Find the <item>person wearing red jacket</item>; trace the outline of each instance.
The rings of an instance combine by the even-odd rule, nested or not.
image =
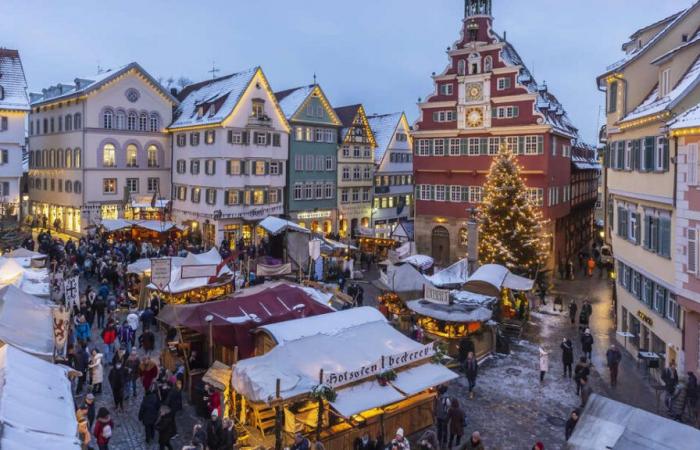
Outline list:
[[[107,408],[101,407],[98,412],[97,418],[93,430],[93,435],[94,435],[100,450],[108,450],[108,445],[112,435],[114,425]]]
[[[115,327],[113,322],[109,322],[105,328],[102,333],[102,338],[105,345],[105,349],[104,353],[105,359],[108,363],[112,361],[112,358],[114,354],[115,343],[117,336],[117,331]]]

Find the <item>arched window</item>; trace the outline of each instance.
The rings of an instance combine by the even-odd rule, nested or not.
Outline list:
[[[122,111],[117,111],[115,117],[116,121],[115,122],[115,128],[121,130],[126,129],[126,114]]]
[[[469,73],[470,75],[477,74],[481,72],[481,59],[479,54],[477,53],[473,53],[469,55],[468,59],[469,69]]]
[[[491,72],[493,68],[493,60],[491,56],[489,55],[484,58],[484,72]]]
[[[73,127],[73,119],[72,115],[68,114],[70,115],[66,115],[65,120],[65,130],[68,131],[72,131]]]
[[[80,148],[76,148],[75,150],[74,148],[73,164],[75,168],[81,168],[81,152]]]
[[[112,129],[113,127],[113,121],[114,115],[112,111],[111,110],[107,110],[103,112],[103,128],[108,129]]]
[[[64,161],[63,154],[64,156],[63,149],[58,149],[57,151],[57,155],[56,166],[59,168],[63,168],[63,163]]]
[[[141,113],[139,119],[139,131],[147,131],[148,129],[148,115],[145,113]]]
[[[129,144],[126,148],[126,163],[127,167],[138,167],[138,150],[135,144]]]
[[[147,151],[148,167],[150,168],[154,168],[159,166],[158,161],[158,149],[155,145],[151,145],[147,147]]]
[[[75,130],[78,130],[82,128],[82,121],[81,114],[79,113],[75,113],[73,117],[73,125]]]
[[[465,60],[459,60],[458,63],[458,75],[462,76],[466,74],[466,64]]]
[[[75,181],[73,187],[73,189],[76,194],[80,194],[82,190],[82,186],[80,181]]]
[[[72,168],[72,161],[73,159],[72,154],[72,150],[70,149],[66,149],[65,156],[65,167],[68,168]]]
[[[114,145],[110,143],[108,143],[103,146],[102,153],[102,162],[104,167],[116,167],[116,149]]]
[[[134,112],[132,112],[128,114],[127,125],[127,129],[131,131],[135,131],[136,130],[137,122],[137,114]]]
[[[158,113],[151,113],[150,116],[150,121],[149,123],[151,132],[158,132],[160,128]]]
[[[64,188],[66,193],[71,193],[73,189],[72,188],[72,183],[70,180],[66,180]]]
[[[43,120],[43,126],[44,134],[47,134],[49,132],[48,125],[48,120],[49,119],[45,118]]]

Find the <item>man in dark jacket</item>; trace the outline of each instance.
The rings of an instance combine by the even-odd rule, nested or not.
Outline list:
[[[144,395],[138,414],[138,419],[143,423],[145,430],[146,443],[150,443],[155,435],[155,424],[158,418],[159,413],[160,403],[155,389],[152,389]]]
[[[591,334],[590,329],[586,328],[583,335],[581,337],[581,343],[583,355],[587,357],[589,361],[592,361],[592,348],[594,340]]]
[[[211,449],[217,449],[222,441],[222,424],[219,418],[218,411],[217,409],[213,409],[211,413],[211,420],[207,424],[206,434],[207,436],[207,446]]]
[[[574,356],[573,349],[573,345],[570,339],[564,337],[562,343],[560,346],[562,353],[563,373],[564,377],[568,376],[570,379],[572,376],[572,367]]]
[[[115,366],[111,370],[108,376],[108,380],[111,387],[115,405],[115,409],[123,412],[124,410],[123,404],[125,387],[127,382],[128,372],[121,362],[117,362]]]
[[[590,373],[590,369],[585,356],[581,356],[579,362],[576,366],[574,370],[574,380],[576,383],[576,394],[579,395],[581,388],[581,380],[587,379]]]
[[[441,447],[443,447],[447,444],[448,436],[447,428],[448,420],[448,414],[451,404],[450,399],[447,393],[447,387],[443,385],[438,388],[438,395],[435,400],[435,413],[438,441]]]
[[[568,441],[572,434],[578,421],[579,417],[579,411],[575,410],[571,412],[570,416],[565,425],[565,439]]]
[[[177,414],[182,408],[182,382],[179,380],[177,380],[175,386],[170,386],[165,402],[170,408],[173,414],[173,415],[177,416]],[[170,382],[167,383],[170,384]]]
[[[74,364],[73,368],[77,371],[81,372],[81,374],[78,378],[76,389],[76,394],[81,394],[87,377],[88,366],[90,357],[85,346],[81,343],[77,343],[74,349],[75,354],[73,360]]]
[[[688,374],[688,379],[686,388],[687,392],[687,400],[690,411],[693,417],[695,417],[697,409],[697,404],[698,398],[700,394],[697,377],[694,373],[689,371]]]
[[[466,360],[464,366],[465,375],[468,381],[469,389],[469,399],[474,397],[473,389],[475,386],[478,373],[478,363],[475,357],[473,352],[469,352]]]
[[[609,368],[610,374],[611,386],[615,387],[617,384],[617,380],[618,370],[619,364],[622,358],[622,354],[613,343],[606,353],[607,364]]]
[[[576,316],[578,308],[576,302],[572,299],[569,304],[569,315],[572,326],[573,325],[575,324]]]
[[[173,413],[167,405],[161,405],[159,413],[159,417],[155,425],[155,426],[158,431],[158,438],[159,448],[162,450],[166,448],[172,450],[173,448],[170,443],[170,441],[177,433],[175,418]]]

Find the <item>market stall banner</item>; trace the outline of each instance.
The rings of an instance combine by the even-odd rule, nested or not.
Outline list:
[[[450,291],[448,290],[435,288],[425,285],[424,288],[424,299],[432,303],[447,305],[451,304],[450,303]]]
[[[217,265],[183,265],[181,268],[181,279],[202,278],[206,277],[209,278],[217,276]]]
[[[278,265],[269,265],[258,263],[256,267],[256,276],[279,276],[289,274],[291,273],[291,263],[282,264]]]
[[[64,292],[66,305],[75,305],[77,308],[79,305],[79,300],[80,296],[79,287],[79,278],[76,276],[64,280]]]
[[[384,370],[398,368],[432,357],[435,353],[435,342],[422,346],[421,348],[383,357]]]
[[[61,307],[59,308],[54,308],[52,312],[53,316],[54,340],[55,355],[63,357],[66,357],[66,347],[68,335],[68,328],[70,321],[70,310]]]
[[[321,249],[321,240],[317,239],[316,239],[309,241],[309,255],[312,260],[316,260],[320,257]]]
[[[171,258],[153,258],[151,261],[151,281],[159,290],[163,290],[171,281]]]

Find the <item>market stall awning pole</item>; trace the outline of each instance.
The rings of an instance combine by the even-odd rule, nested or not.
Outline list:
[[[276,395],[275,418],[275,450],[282,450],[282,411],[280,399],[281,381],[278,377],[276,380]]]
[[[317,419],[316,438],[316,442],[320,442],[320,438],[321,430],[323,422],[323,398],[319,397],[318,400],[318,412]],[[319,380],[319,386],[323,384],[323,373],[324,373],[323,369],[320,369]]]

